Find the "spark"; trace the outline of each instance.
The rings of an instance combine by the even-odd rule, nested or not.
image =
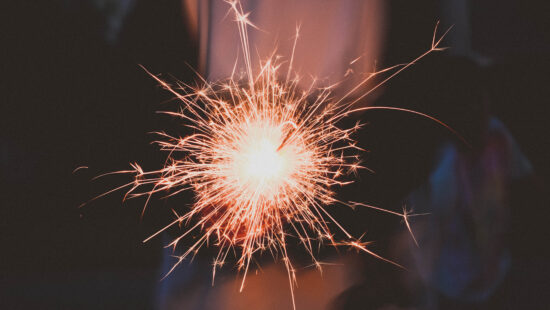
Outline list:
[[[87,169],[90,167],[86,166],[80,166],[76,168],[72,171],[73,174],[79,171],[80,170]]]
[[[340,201],[335,198],[335,189],[352,182],[349,176],[359,169],[368,169],[361,164],[358,154],[361,150],[353,139],[353,134],[362,127],[359,123],[350,128],[340,128],[337,123],[354,112],[373,109],[392,109],[414,113],[427,117],[454,131],[442,122],[422,113],[398,108],[372,107],[354,108],[356,103],[394,76],[430,53],[438,50],[442,38],[436,40],[435,31],[431,49],[411,62],[372,73],[342,97],[335,99],[331,91],[336,86],[317,88],[313,80],[309,88],[303,90],[298,88],[299,76],[292,72],[293,55],[299,35],[298,26],[287,72],[281,73],[281,62],[274,56],[259,63],[259,70],[253,69],[248,40],[248,27],[257,28],[243,11],[238,1],[228,1],[238,27],[245,69],[241,77],[235,72],[227,81],[209,82],[203,79],[201,87],[178,83],[174,86],[144,69],[165,89],[181,102],[181,109],[175,112],[163,112],[181,120],[193,133],[183,137],[172,136],[158,131],[160,139],[156,142],[161,150],[168,153],[164,166],[159,170],[145,171],[137,164],[132,164],[132,169],[113,173],[134,173],[133,181],[97,197],[103,196],[117,190],[129,188],[124,198],[147,197],[144,210],[154,194],[167,193],[168,197],[190,190],[194,192],[195,202],[183,216],[175,212],[176,219],[147,238],[145,243],[173,226],[187,226],[186,230],[167,245],[174,248],[188,235],[198,236],[182,255],[176,256],[177,261],[167,275],[187,258],[192,257],[204,246],[213,244],[219,250],[213,261],[212,278],[231,256],[236,256],[238,270],[242,271],[241,291],[254,256],[267,252],[282,259],[286,268],[294,307],[294,287],[296,283],[296,270],[288,254],[287,247],[290,238],[299,241],[318,269],[323,265],[315,258],[316,248],[323,244],[350,247],[402,268],[402,266],[371,251],[368,247],[369,243],[353,237],[325,208],[336,205],[369,207],[402,217],[412,236],[408,218],[413,215],[404,209],[403,214],[364,204]],[[394,71],[364,94],[359,90],[377,75]],[[346,240],[336,240],[334,231],[338,231]]]

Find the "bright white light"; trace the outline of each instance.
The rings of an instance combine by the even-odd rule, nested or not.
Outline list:
[[[296,162],[299,158],[293,150],[297,147],[294,145],[286,146],[278,150],[283,140],[283,134],[280,126],[275,126],[255,123],[249,125],[243,130],[245,134],[243,138],[237,142],[231,165],[232,174],[238,186],[243,190],[254,193],[264,198],[272,199],[293,173],[296,166]]]

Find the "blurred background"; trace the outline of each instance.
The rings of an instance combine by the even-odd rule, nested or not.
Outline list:
[[[426,120],[398,113],[378,112],[355,117],[369,124],[357,139],[370,151],[363,162],[378,173],[364,176],[341,194],[398,210],[404,202],[419,211],[431,211],[449,196],[467,206],[455,220],[427,220],[416,228],[427,236],[437,224],[455,227],[475,247],[455,254],[445,252],[446,239],[435,241],[426,236],[424,244],[431,254],[410,252],[400,242],[404,227],[400,222],[369,211],[341,214],[359,235],[369,227],[369,240],[376,240],[381,252],[397,259],[411,257],[411,276],[362,255],[350,259],[361,261],[360,279],[336,294],[327,309],[543,309],[547,307],[550,275],[547,223],[548,218],[549,147],[547,133],[550,63],[549,12],[542,1],[480,0],[370,1],[367,7],[376,8],[375,27],[369,61],[381,68],[409,61],[429,48],[435,23],[441,19],[440,30],[455,25],[443,43],[451,49],[426,58],[388,83],[381,91],[367,99],[368,104],[404,107],[430,114],[449,124],[475,146],[468,151],[449,133]],[[154,73],[188,82],[196,79],[191,67],[208,75],[217,75],[208,65],[217,61],[207,52],[216,36],[210,23],[205,40],[204,24],[214,17],[219,0],[191,1],[183,0],[71,0],[23,1],[2,2],[0,173],[1,205],[0,309],[164,309],[159,288],[163,262],[162,238],[143,244],[142,240],[172,217],[170,210],[177,202],[157,202],[140,218],[143,200],[121,202],[122,194],[113,194],[80,208],[80,204],[128,180],[122,176],[90,181],[96,174],[128,168],[128,163],[139,161],[145,169],[154,169],[165,159],[150,142],[154,137],[147,133],[159,129],[178,130],[178,123],[154,112],[165,108],[171,98],[137,64],[141,64]],[[463,253],[480,253],[487,247],[495,248],[475,268],[475,282],[448,274],[436,268],[471,271],[471,257]],[[285,1],[279,10],[269,11],[294,27],[296,21],[284,11],[298,1]],[[247,10],[261,11],[266,2],[243,1]],[[455,192],[439,179],[468,183]],[[464,163],[467,169],[445,170],[447,160]],[[340,21],[353,6],[355,1],[343,1]],[[361,42],[360,32],[346,34],[348,40]],[[216,309],[199,304],[179,309]],[[491,201],[483,216],[474,211],[487,205],[483,201]],[[261,26],[263,21],[252,14],[252,21]],[[318,1],[320,7],[335,1]],[[484,192],[480,203],[476,191]],[[459,284],[469,287],[457,292]],[[492,264],[498,271],[486,271]],[[479,237],[480,230],[489,238]]]

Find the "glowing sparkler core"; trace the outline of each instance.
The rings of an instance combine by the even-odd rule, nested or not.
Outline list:
[[[277,126],[267,125],[259,123],[247,124],[242,140],[237,141],[237,146],[231,157],[232,162],[230,176],[234,178],[239,188],[243,188],[249,193],[255,193],[263,199],[274,201],[278,192],[288,181],[295,173],[295,169],[309,160],[303,154],[304,152],[300,146],[295,144],[290,145],[286,145],[279,149],[284,139],[281,125]],[[298,155],[302,152],[302,156]]]

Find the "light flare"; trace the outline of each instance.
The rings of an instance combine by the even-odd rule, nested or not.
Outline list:
[[[310,161],[310,154],[304,150],[302,146],[294,144],[279,148],[283,141],[283,134],[280,126],[267,125],[261,124],[264,122],[256,122],[256,123],[248,125],[243,134],[243,138],[237,142],[236,148],[232,153],[229,163],[231,170],[228,174],[231,179],[237,184],[238,188],[242,188],[248,192],[242,194],[248,196],[252,193],[256,192],[261,198],[273,201],[276,195],[292,176],[298,168],[306,162]]]

